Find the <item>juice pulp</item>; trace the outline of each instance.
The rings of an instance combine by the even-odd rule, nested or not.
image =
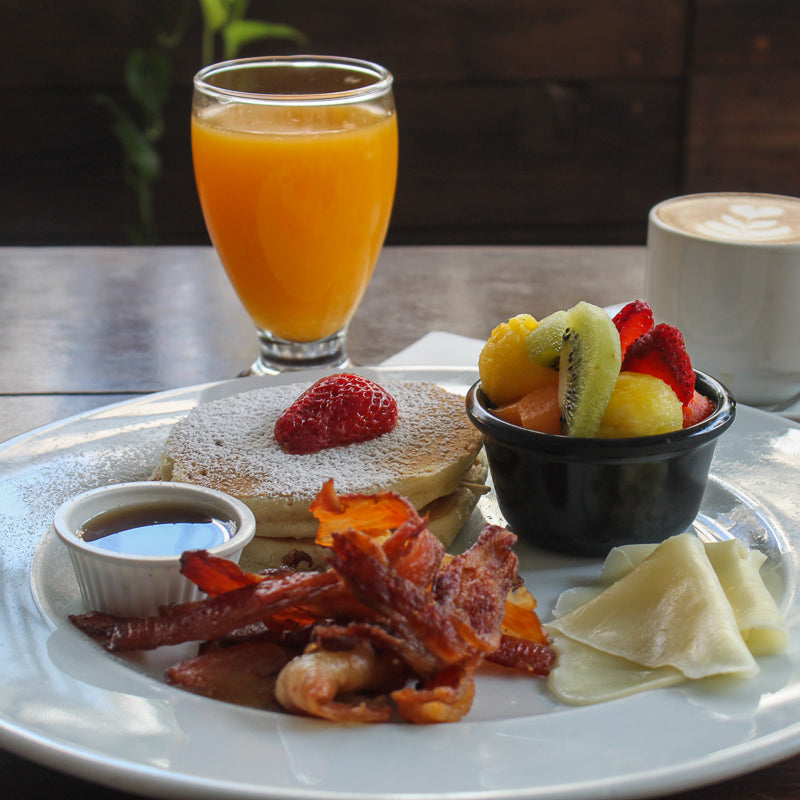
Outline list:
[[[209,233],[237,295],[257,327],[289,341],[309,342],[331,335],[348,324],[370,280],[387,231],[394,196],[397,168],[397,117],[362,106],[294,107],[231,105],[211,109],[192,117],[192,149],[199,197]]]

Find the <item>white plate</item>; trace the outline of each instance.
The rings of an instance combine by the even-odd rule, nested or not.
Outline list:
[[[170,426],[202,398],[226,394],[266,382],[260,378],[161,393],[82,414],[15,439],[0,447],[0,606],[0,746],[85,779],[157,797],[355,799],[578,798],[652,796],[717,781],[800,752],[800,607],[797,595],[800,571],[796,549],[800,534],[800,427],[746,407],[720,443],[698,526],[701,535],[719,538],[736,535],[767,553],[769,579],[794,634],[787,654],[763,660],[760,676],[746,683],[702,683],[652,692],[593,707],[564,708],[549,698],[541,681],[497,669],[479,677],[475,707],[461,723],[424,727],[406,725],[350,726],[234,707],[166,686],[158,676],[166,654],[126,660],[106,653],[72,627],[65,615],[82,610],[70,567],[48,527],[56,505],[77,491],[104,483],[148,477]],[[550,556],[519,546],[523,572],[545,619],[558,592],[595,576],[598,563]],[[380,368],[362,372],[382,378],[432,379],[463,391],[476,376],[471,370]],[[487,498],[460,542],[464,545],[484,519],[497,518],[491,497]]]

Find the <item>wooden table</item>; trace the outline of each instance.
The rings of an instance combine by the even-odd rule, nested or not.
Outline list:
[[[226,280],[213,249],[198,247],[144,248],[0,248],[0,441],[57,419],[139,394],[229,378],[248,366],[256,356],[255,335]],[[386,249],[350,331],[350,354],[358,364],[376,364],[432,330],[443,330],[484,339],[497,322],[524,311],[539,317],[583,299],[602,306],[641,296],[644,279],[644,248],[634,247],[395,247]],[[0,750],[0,798],[107,800],[132,796],[55,772]],[[686,800],[790,800],[800,792],[800,761],[800,756],[734,780],[679,795]]]

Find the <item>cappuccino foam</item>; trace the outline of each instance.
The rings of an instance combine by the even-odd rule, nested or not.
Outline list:
[[[653,209],[653,214],[661,223],[681,232],[705,238],[751,244],[787,244],[800,243],[800,198],[768,194],[723,192],[692,195],[675,198],[662,202]]]

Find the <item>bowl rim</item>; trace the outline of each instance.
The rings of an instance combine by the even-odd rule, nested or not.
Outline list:
[[[729,390],[718,379],[695,369],[697,390],[716,403],[716,408],[706,419],[689,427],[666,433],[647,436],[623,438],[597,438],[575,437],[529,430],[505,421],[490,412],[479,379],[469,388],[466,398],[466,407],[468,415],[475,426],[484,434],[514,447],[583,460],[593,456],[599,458],[642,457],[664,453],[665,446],[669,446],[670,454],[693,449],[717,438],[734,422],[736,407],[736,402]]]
[[[230,518],[236,526],[235,534],[219,544],[206,549],[212,555],[226,557],[244,548],[255,537],[256,521],[252,510],[240,500],[223,492],[199,485],[179,482],[150,480],[108,484],[84,491],[63,502],[56,511],[53,520],[53,529],[72,554],[106,561],[121,565],[159,567],[179,566],[182,554],[158,555],[141,555],[120,553],[99,547],[77,536],[76,526],[69,521],[69,516],[77,513],[76,509],[107,497],[109,504],[105,510],[122,507],[129,504],[139,506],[148,502],[148,495],[178,500],[188,499],[203,503],[209,509],[216,509]],[[93,514],[85,515],[84,523],[103,511],[98,510]]]

